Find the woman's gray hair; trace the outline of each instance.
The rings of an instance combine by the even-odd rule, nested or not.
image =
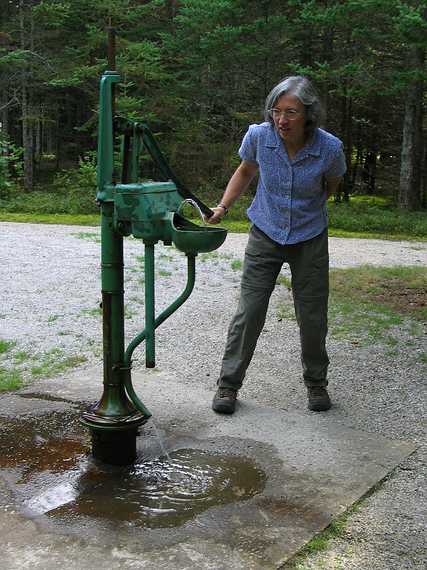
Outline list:
[[[264,112],[265,120],[273,124],[273,120],[270,116],[268,111],[273,108],[279,98],[283,95],[291,95],[296,97],[301,101],[305,108],[305,132],[307,138],[311,137],[317,127],[319,127],[323,119],[324,111],[319,97],[314,87],[309,79],[303,76],[290,76],[285,78],[272,89],[266,99]]]

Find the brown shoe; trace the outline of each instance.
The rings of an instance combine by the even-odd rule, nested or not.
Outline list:
[[[328,393],[325,387],[321,386],[314,386],[312,387],[307,387],[308,395],[308,408],[313,411],[328,411],[331,407],[331,401]]]
[[[220,387],[215,394],[212,404],[212,408],[215,412],[226,414],[230,414],[234,413],[235,409],[236,402],[237,396],[237,390],[225,387]]]

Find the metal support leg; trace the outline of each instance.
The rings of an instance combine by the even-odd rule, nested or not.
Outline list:
[[[146,342],[146,368],[155,368],[155,298],[154,275],[155,268],[154,249],[154,244],[145,242],[145,254],[144,258],[145,278],[145,320]]]

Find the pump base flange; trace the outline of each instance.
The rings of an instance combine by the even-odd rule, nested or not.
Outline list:
[[[105,432],[106,431],[116,432],[125,431],[129,431],[133,429],[136,429],[147,422],[150,417],[139,411],[135,411],[134,413],[121,416],[114,416],[102,415],[96,412],[96,411],[88,411],[83,413],[80,421],[84,425],[92,430]]]
[[[138,434],[138,427],[142,425],[148,421],[149,417],[139,412],[124,416],[103,416],[98,414],[94,411],[89,411],[82,415],[81,422],[90,429],[92,440],[92,454],[93,458],[104,463],[117,466],[123,466],[131,464],[136,460],[136,438]]]

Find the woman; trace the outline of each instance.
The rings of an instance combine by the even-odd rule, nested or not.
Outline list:
[[[240,299],[237,311],[230,325],[218,386],[212,406],[217,413],[234,413],[237,396],[264,324],[269,300],[283,263],[288,263],[291,271],[295,312],[300,331],[301,355],[304,382],[307,388],[309,410],[326,411],[332,406],[327,390],[327,370],[329,361],[325,346],[327,330],[327,308],[329,288],[329,268],[326,199],[337,190],[346,168],[341,140],[319,128],[322,112],[320,101],[310,81],[301,75],[286,78],[272,89],[265,102],[265,123],[251,125],[243,140],[239,153],[242,162],[229,181],[220,204],[213,209],[214,214],[208,221],[212,224],[218,223],[249,185],[255,176],[259,175],[256,195],[247,212],[252,224],[245,253]]]

